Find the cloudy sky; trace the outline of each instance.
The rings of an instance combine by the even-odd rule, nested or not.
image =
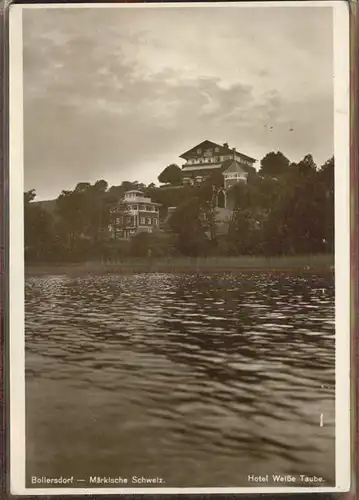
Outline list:
[[[269,151],[281,150],[294,162],[310,152],[319,165],[333,154],[333,96],[332,13],[330,8],[278,7],[256,8],[224,7],[182,7],[34,9],[25,9],[23,13],[25,189],[35,188],[39,199],[55,198],[62,189],[71,189],[80,181],[95,181],[102,178],[115,185],[125,180],[154,181],[166,165],[173,162],[181,164],[180,154],[205,139],[220,143],[227,142],[245,154],[260,159]]]

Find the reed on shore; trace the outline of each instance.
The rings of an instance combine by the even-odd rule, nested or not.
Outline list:
[[[106,262],[62,263],[25,263],[25,275],[49,275],[53,274],[64,275],[103,274],[155,272],[168,273],[191,272],[230,272],[279,271],[334,271],[334,256],[330,254],[315,254],[317,255],[283,256],[270,257],[256,256],[216,257],[206,257],[144,258],[128,258],[116,261]]]

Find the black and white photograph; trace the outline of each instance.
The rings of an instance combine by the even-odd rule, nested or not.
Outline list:
[[[270,2],[16,5],[10,6],[10,400],[11,490],[13,494],[129,493],[314,492],[347,491],[350,486],[350,371],[349,62],[349,13],[346,2]]]

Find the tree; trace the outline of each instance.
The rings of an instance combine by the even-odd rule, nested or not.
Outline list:
[[[276,178],[286,173],[288,169],[290,162],[288,158],[282,153],[280,151],[276,152],[271,152],[264,156],[264,157],[261,161],[261,166],[259,172],[260,176],[265,176],[272,177]]]
[[[83,194],[78,187],[73,191],[67,190],[63,190],[57,199],[56,204],[56,210],[62,225],[64,233],[66,236],[66,241],[64,241],[64,245],[70,253],[74,253],[76,244],[83,233],[86,223],[86,208],[83,203]]]
[[[93,188],[95,190],[98,192],[105,193],[108,189],[108,185],[107,181],[103,180],[99,180],[94,183]]]
[[[318,172],[320,181],[326,189],[331,195],[334,195],[334,173],[335,163],[334,156],[333,156],[325,162],[320,168]]]
[[[230,249],[231,253],[238,254],[244,254],[248,253],[248,249],[251,247],[250,243],[251,221],[251,214],[249,209],[244,208],[240,206],[237,206],[234,211],[232,219],[230,225],[228,235],[228,240],[230,245]]]
[[[54,219],[52,215],[38,204],[34,203],[36,196],[36,191],[33,189],[24,193],[24,225],[25,259],[39,261],[53,260],[55,256],[54,253],[56,240],[54,228]]]
[[[62,191],[56,202],[57,206],[57,213],[60,219],[65,237],[64,245],[67,249],[69,254],[77,258],[94,257],[101,255],[103,243],[108,237],[108,230],[111,220],[111,208],[117,200],[113,196],[109,196],[107,189],[108,187],[107,182],[103,180],[99,180],[93,184],[85,182],[78,183],[73,191]]]
[[[316,253],[324,250],[324,237],[322,219],[323,203],[324,199],[315,164],[311,155],[306,155],[299,163],[291,165],[287,175],[280,179],[278,196],[268,218],[265,228],[266,252],[273,254],[288,253],[293,254]]]
[[[334,252],[334,233],[335,211],[334,188],[335,161],[333,156],[321,166],[318,172],[318,177],[322,192],[323,202],[321,206],[322,210],[322,218],[321,222],[324,232],[324,240],[327,252]]]
[[[229,194],[234,198],[235,205],[232,218],[229,229],[228,237],[230,252],[236,254],[250,254],[261,251],[259,247],[259,228],[263,225],[263,221],[267,214],[265,207],[265,203],[263,207],[263,203],[261,189],[263,186],[257,183],[253,184],[245,184],[241,183],[233,186]]]
[[[154,233],[148,233],[144,232],[138,234],[132,238],[130,243],[131,251],[131,255],[138,257],[147,257],[151,254],[151,257],[163,257],[169,255],[175,243],[173,234],[167,232],[165,233],[160,232]]]
[[[176,164],[172,164],[168,166],[159,174],[158,178],[159,182],[173,185],[174,186],[180,185],[182,181],[182,172],[180,166],[179,168]]]
[[[174,186],[167,189],[157,188],[150,189],[149,187],[146,191],[146,195],[150,197],[153,201],[160,204],[160,218],[164,219],[166,217],[169,207],[176,207],[185,200],[190,198],[194,196],[198,196],[198,192],[196,188],[192,186],[183,186],[180,190]]]
[[[24,193],[24,204],[25,206],[31,202],[36,198],[36,190],[34,189],[32,189]]]
[[[310,177],[310,175],[313,182],[316,176],[317,167],[311,154],[305,156],[297,163],[291,163],[287,172],[287,178],[286,183],[289,177],[290,182],[294,181],[300,184],[305,180],[303,179]]]
[[[56,201],[56,211],[50,211],[49,204],[43,205],[35,201],[36,191],[32,189],[24,193],[25,233],[26,259],[37,261],[65,260],[70,261],[85,261],[89,259],[125,257],[131,255],[146,256],[149,249],[154,256],[165,256],[172,252],[174,245],[179,253],[190,256],[207,255],[212,252],[217,255],[265,253],[274,255],[283,254],[298,254],[334,251],[334,156],[318,169],[312,156],[308,154],[299,163],[292,163],[280,153],[271,152],[262,159],[261,176],[254,176],[248,184],[239,183],[233,186],[227,194],[234,203],[234,210],[228,233],[225,225],[218,225],[216,199],[223,186],[223,176],[219,170],[199,185],[178,188],[175,184],[164,189],[151,184],[146,186],[140,182],[123,181],[121,185],[109,187],[104,179],[92,183],[80,182],[72,190],[62,191]],[[120,202],[127,190],[139,190],[161,205],[159,217],[166,218],[168,231],[150,235],[141,235],[128,242],[115,237],[128,226],[126,205]],[[169,165],[166,176],[170,172],[180,172],[179,166]],[[171,216],[167,217],[169,207],[177,207]],[[176,183],[173,175],[171,183]],[[112,234],[110,228],[116,229]]]
[[[208,239],[206,235],[206,223],[204,219],[203,203],[201,199],[197,197],[193,197],[184,201],[180,204],[172,215],[169,220],[169,225],[171,229],[177,236],[177,247],[182,254],[192,256],[197,256],[204,252],[208,246]]]

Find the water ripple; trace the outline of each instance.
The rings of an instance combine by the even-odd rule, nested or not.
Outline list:
[[[55,276],[26,279],[26,341],[28,472],[35,475],[76,475],[161,475],[170,486],[247,486],[245,479],[248,473],[320,474],[329,482],[334,482],[334,285],[332,275],[245,274],[179,275],[154,273],[117,276],[71,278]],[[321,428],[318,421],[323,412],[325,425]]]

